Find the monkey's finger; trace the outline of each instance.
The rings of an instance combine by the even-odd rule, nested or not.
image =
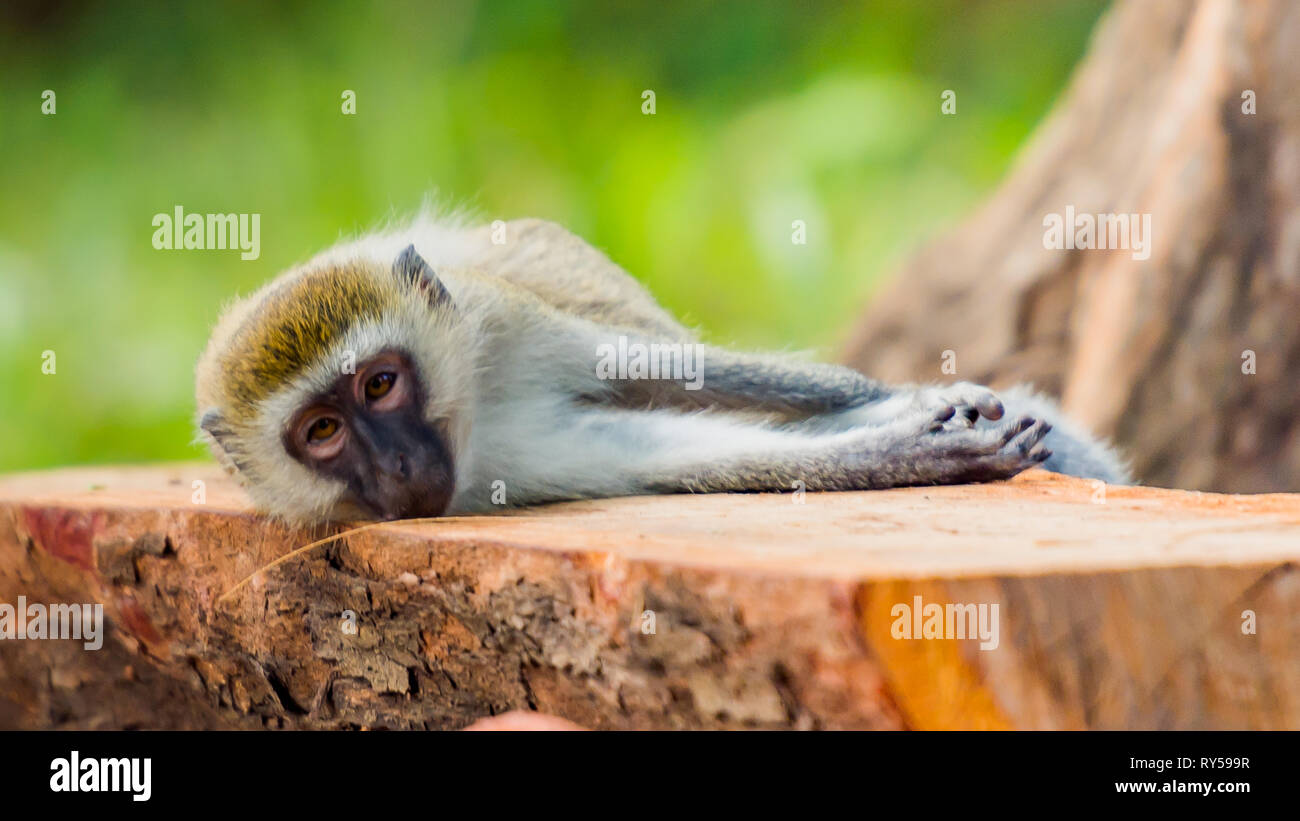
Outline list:
[[[1037,421],[1032,417],[1024,416],[1014,421],[1006,423],[998,430],[997,442],[1000,447],[1006,445],[1018,436],[1032,427]]]
[[[1027,456],[1030,452],[1046,435],[1053,427],[1044,420],[1038,420],[1011,439],[1009,445],[1015,448],[1020,453]]]

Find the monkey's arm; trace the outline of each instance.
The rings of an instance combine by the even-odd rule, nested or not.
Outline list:
[[[978,431],[949,408],[943,414],[913,414],[886,425],[829,433],[814,433],[749,423],[724,413],[682,413],[674,411],[635,411],[590,407],[579,410],[564,427],[541,424],[526,432],[526,449],[509,453],[490,448],[492,430],[483,431],[485,445],[453,502],[453,513],[492,509],[491,489],[495,483],[506,490],[506,504],[528,504],[569,499],[650,493],[872,489],[913,485],[961,483],[1007,478],[1051,456],[1039,443],[1051,426],[1026,417]],[[540,419],[545,410],[534,408],[530,418]]]
[[[990,430],[974,430],[963,420],[952,422],[952,408],[941,414],[913,414],[882,426],[823,434],[771,430],[778,438],[763,442],[756,436],[753,449],[745,443],[737,447],[724,441],[711,452],[682,448],[648,459],[636,474],[650,492],[699,492],[806,489],[811,490],[850,490],[987,481],[1007,478],[1050,457],[1050,453],[1037,445],[1051,427],[1028,417],[1001,424]]]

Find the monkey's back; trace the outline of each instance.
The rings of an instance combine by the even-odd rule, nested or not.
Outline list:
[[[498,277],[533,294],[555,309],[599,323],[643,332],[651,336],[679,340],[693,339],[695,335],[661,307],[643,286],[600,251],[556,224],[539,219],[525,219],[506,223],[507,241],[500,245],[491,243],[491,227],[475,228],[475,247],[483,249],[473,259],[475,268],[485,274]]]

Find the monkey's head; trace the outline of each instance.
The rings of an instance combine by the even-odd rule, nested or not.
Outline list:
[[[465,438],[472,365],[467,332],[446,288],[412,245],[385,263],[362,258],[317,260],[289,272],[226,310],[197,366],[197,400],[200,430],[220,463],[240,480],[259,509],[295,523],[332,519],[383,519],[440,515],[447,507],[455,487],[456,455]]]

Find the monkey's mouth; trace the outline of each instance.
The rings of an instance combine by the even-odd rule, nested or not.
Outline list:
[[[397,506],[383,505],[353,497],[349,495],[337,503],[333,514],[330,518],[335,521],[393,521],[407,519],[432,518],[442,516],[449,505],[450,497],[430,500],[417,500],[410,503]]]
[[[413,518],[429,518],[443,515],[448,507],[454,491],[454,479],[449,473],[436,470],[430,472],[434,475],[422,480],[418,477],[410,477],[399,483],[378,482],[364,493],[350,493],[351,498],[347,500],[363,513],[364,518],[386,521]]]

